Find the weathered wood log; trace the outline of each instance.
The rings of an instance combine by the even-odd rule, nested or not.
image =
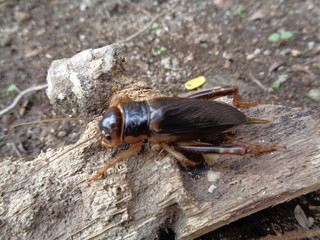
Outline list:
[[[20,160],[7,159],[1,163],[1,239],[90,239],[94,238],[109,239],[131,239],[152,238],[161,229],[170,228],[175,232],[177,239],[191,239],[258,211],[320,188],[320,142],[319,133],[320,119],[319,114],[299,109],[293,109],[283,106],[261,105],[246,111],[248,116],[273,120],[271,124],[241,127],[237,132],[237,138],[252,143],[272,143],[278,141],[287,146],[287,150],[279,151],[259,156],[222,156],[211,166],[206,164],[197,168],[185,168],[157,147],[149,144],[136,156],[122,162],[108,171],[105,177],[91,183],[85,182],[95,171],[109,161],[116,150],[106,151],[100,147],[98,139],[94,139],[77,147],[59,157],[54,157],[72,147],[68,146],[40,154],[37,159],[27,162]],[[97,134],[97,123],[90,123],[79,142]],[[213,183],[212,178],[213,173],[218,177]]]

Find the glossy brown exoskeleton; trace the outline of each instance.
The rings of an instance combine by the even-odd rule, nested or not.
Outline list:
[[[236,108],[245,108],[256,105],[258,101],[246,102],[241,102],[238,88],[235,86],[225,86],[202,91],[191,95],[185,98],[173,97],[162,97],[140,102],[132,101],[128,97],[119,98],[113,102],[103,114],[100,124],[102,140],[102,145],[108,148],[117,147],[122,144],[131,144],[129,149],[118,154],[115,159],[97,172],[89,181],[95,180],[100,176],[108,169],[117,163],[134,155],[141,147],[145,140],[149,140],[154,143],[159,145],[178,160],[192,166],[196,166],[202,163],[192,161],[185,157],[179,150],[183,150],[201,153],[208,153],[231,154],[241,155],[250,154],[259,155],[260,153],[273,151],[284,147],[279,147],[275,144],[268,146],[263,146],[259,145],[248,147],[244,145],[238,144],[223,146],[216,146],[208,143],[209,140],[220,135],[233,130],[245,124],[264,124],[270,122],[266,120],[248,118]],[[228,104],[211,100],[232,94],[234,107]]]

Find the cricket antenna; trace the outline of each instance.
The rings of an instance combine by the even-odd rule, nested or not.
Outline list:
[[[53,154],[52,158],[53,157],[50,161],[51,162],[59,158],[65,154],[68,153],[76,148],[81,145],[92,140],[101,136],[101,133],[100,133],[98,134],[97,134],[87,139],[82,141],[79,143],[78,143],[70,148],[55,156]]]
[[[11,131],[15,128],[20,127],[18,126],[30,125],[34,124],[50,122],[61,121],[73,121],[77,120],[79,121],[83,120],[92,121],[99,121],[102,119],[92,118],[56,118],[54,119],[49,119],[34,121],[24,123],[16,124],[10,127],[7,134],[3,136],[0,137],[0,141],[1,140],[9,136],[10,136]]]

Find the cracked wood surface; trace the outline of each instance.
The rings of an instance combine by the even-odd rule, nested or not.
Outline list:
[[[110,160],[119,149],[106,150],[101,147],[98,139],[94,139],[55,159],[54,157],[73,146],[67,146],[40,154],[35,160],[26,162],[22,160],[6,159],[0,164],[1,178],[1,238],[6,239],[123,239],[154,238],[160,229],[171,228],[175,233],[177,239],[192,239],[265,208],[272,206],[320,188],[320,167],[320,118],[318,113],[297,108],[269,105],[260,105],[245,111],[247,116],[272,120],[271,124],[246,126],[239,129],[236,134],[237,138],[250,143],[271,143],[278,142],[287,146],[287,150],[264,154],[258,157],[252,156],[236,156],[220,155],[213,165],[205,164],[196,168],[189,168],[182,166],[158,147],[149,143],[135,156],[118,164],[107,172],[106,177],[90,183],[85,181],[97,170]],[[83,141],[98,132],[97,123],[93,122],[88,125],[86,130],[79,141]],[[215,181],[210,181],[212,174],[218,177]]]

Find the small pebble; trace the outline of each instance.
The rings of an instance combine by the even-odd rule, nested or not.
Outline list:
[[[166,57],[167,58],[163,58],[161,61],[161,65],[166,69],[171,69],[171,57]]]
[[[261,53],[261,49],[257,48],[257,50],[256,48],[252,54],[248,54],[247,56],[247,60],[252,60],[253,58]]]
[[[307,43],[308,49],[310,49],[314,48],[315,44],[315,42],[313,41],[311,41]]]
[[[314,5],[310,3],[310,4],[307,5],[307,9],[310,11],[314,9]]]
[[[80,40],[83,41],[86,39],[86,35],[82,34],[80,34],[79,37]]]
[[[254,54],[251,54],[247,55],[247,60],[251,60],[256,56]]]
[[[223,58],[229,60],[231,60],[233,57],[231,53],[224,52],[222,55]]]
[[[175,70],[176,69],[179,67],[179,60],[177,58],[173,58],[172,61],[172,66]]]
[[[67,132],[65,131],[59,131],[59,134],[58,132],[57,137],[61,138],[62,137],[66,136],[67,134]]]
[[[320,101],[320,88],[315,88],[317,89],[312,89],[308,92],[308,96],[313,99],[317,101]]]
[[[210,170],[207,172],[207,175],[208,181],[212,182],[216,182],[220,177],[220,172],[217,172]]]
[[[272,53],[271,52],[270,50],[266,50],[262,53],[266,56],[268,56]]]
[[[210,185],[210,188],[209,186],[208,191],[209,193],[213,193],[213,192],[217,187],[214,185]]]
[[[45,57],[49,59],[53,59],[53,56],[51,54],[47,53],[46,52]]]
[[[261,53],[261,49],[257,48],[257,50],[256,48],[253,54],[255,55],[255,56],[260,54]]]

